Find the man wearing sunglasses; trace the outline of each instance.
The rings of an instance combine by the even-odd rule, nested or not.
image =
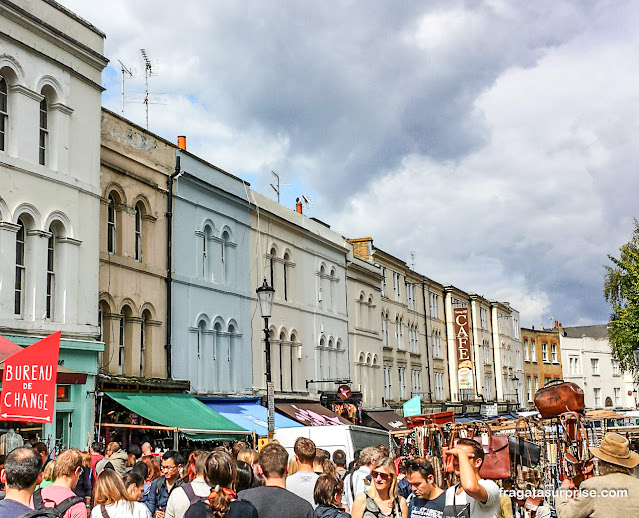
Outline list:
[[[421,458],[406,461],[406,478],[415,496],[410,500],[409,511],[409,518],[442,518],[445,505],[446,493],[436,485],[434,467],[428,460]]]

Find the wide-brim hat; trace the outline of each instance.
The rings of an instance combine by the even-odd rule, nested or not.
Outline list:
[[[589,447],[590,452],[596,457],[606,462],[628,468],[635,468],[639,463],[639,454],[630,451],[628,440],[624,437],[617,433],[610,432],[605,435],[599,447]]]

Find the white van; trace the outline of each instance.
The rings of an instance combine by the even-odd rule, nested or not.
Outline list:
[[[331,455],[336,450],[341,449],[346,453],[347,464],[353,460],[355,451],[360,450],[368,446],[389,445],[389,432],[368,427],[353,425],[335,425],[331,426],[309,426],[290,428],[283,428],[275,430],[274,436],[286,449],[290,456],[294,455],[294,441],[299,437],[309,438],[315,443],[316,447],[329,451]]]

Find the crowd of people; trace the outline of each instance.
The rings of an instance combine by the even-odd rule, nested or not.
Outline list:
[[[259,453],[242,442],[208,451],[193,451],[185,458],[179,451],[153,452],[149,443],[123,451],[118,443],[110,443],[103,454],[100,444],[95,443],[88,453],[72,449],[63,452],[53,461],[41,447],[21,446],[6,456],[0,479],[5,486],[5,497],[0,503],[0,518],[262,518],[438,518],[448,516],[490,518],[513,517],[509,499],[494,481],[482,479],[480,469],[484,459],[484,450],[477,441],[461,438],[453,449],[448,450],[458,482],[445,490],[437,485],[433,464],[424,458],[393,458],[387,446],[369,447],[356,453],[356,459],[347,466],[345,452],[337,449],[331,456],[307,438],[297,438],[292,459],[285,448],[276,442],[265,446]],[[639,456],[629,452],[625,438],[615,434],[606,437],[600,448],[592,451],[602,464],[601,472],[612,476],[606,479],[633,491],[620,505],[635,510],[639,489],[639,481],[626,472],[639,463]],[[595,510],[600,508],[597,499],[582,500],[578,498],[558,502],[559,516],[599,516]],[[611,500],[603,509],[615,507]]]

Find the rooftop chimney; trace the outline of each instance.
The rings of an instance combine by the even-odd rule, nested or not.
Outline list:
[[[178,136],[177,140],[178,138],[177,144],[179,148],[185,151],[186,151],[186,136]]]
[[[302,203],[300,198],[297,198],[296,201],[296,212],[300,214],[302,214],[303,213],[302,208]]]

